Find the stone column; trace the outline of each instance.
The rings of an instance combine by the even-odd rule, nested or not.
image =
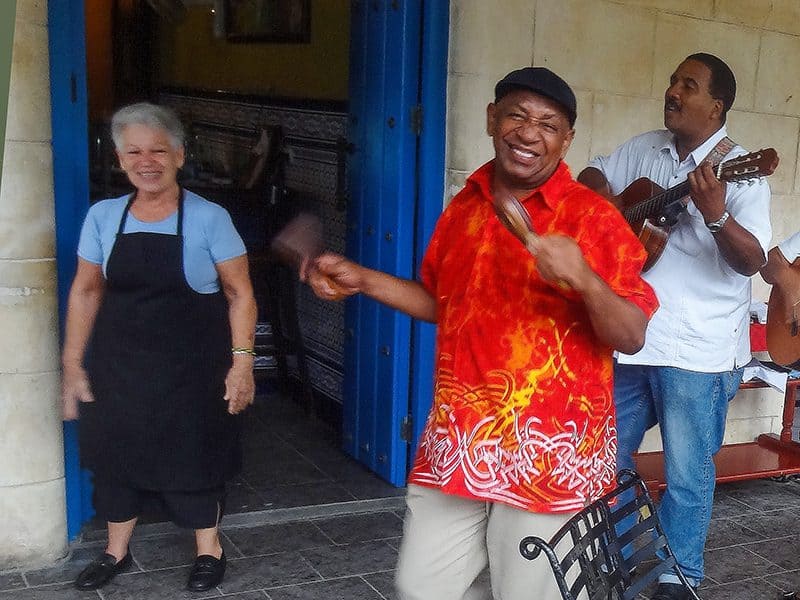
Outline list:
[[[47,564],[67,554],[62,425],[59,406],[59,359],[54,209],[48,53],[47,4],[46,0],[18,0],[16,15],[2,181],[0,185],[0,367],[0,570],[17,566],[31,567]]]

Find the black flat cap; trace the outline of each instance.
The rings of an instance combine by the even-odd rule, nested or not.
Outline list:
[[[575,95],[569,85],[560,77],[545,67],[526,67],[511,72],[498,82],[495,87],[495,103],[512,91],[518,89],[526,89],[555,101],[563,108],[569,120],[570,127],[574,126],[577,115]]]

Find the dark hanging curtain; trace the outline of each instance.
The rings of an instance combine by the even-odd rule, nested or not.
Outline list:
[[[158,17],[147,0],[115,0],[113,8],[113,39],[112,44],[114,63],[113,84],[115,103],[117,107],[134,102],[155,99],[154,79],[156,52]]]

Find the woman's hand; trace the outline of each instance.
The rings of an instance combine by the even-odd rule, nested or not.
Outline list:
[[[101,265],[88,262],[79,256],[76,274],[70,289],[66,319],[64,347],[62,353],[62,411],[64,420],[73,420],[79,418],[79,402],[94,402],[87,374],[83,368],[83,357],[105,289],[105,282]]]
[[[244,410],[253,403],[254,399],[255,385],[253,371],[253,356],[245,354],[235,354],[233,357],[233,364],[226,377],[225,382],[225,390],[224,400],[228,402],[228,413],[232,415],[238,414]]]
[[[79,418],[79,402],[94,402],[94,398],[91,392],[88,376],[82,367],[65,367],[62,376],[62,411],[64,420],[75,420]]]

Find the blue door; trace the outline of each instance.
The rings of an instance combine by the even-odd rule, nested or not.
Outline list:
[[[351,204],[349,208],[348,254],[361,262],[406,277],[415,277],[427,241],[442,207],[444,172],[444,127],[449,1],[445,0],[389,1],[384,0],[352,1],[351,78],[351,127],[354,152],[350,161]],[[344,427],[347,452],[396,485],[404,485],[410,449],[414,448],[431,400],[434,327],[416,322],[362,298],[354,298],[347,304]],[[75,250],[82,220],[88,206],[88,168],[84,4],[82,0],[49,1],[48,5],[59,295],[62,316],[75,267]],[[93,513],[88,475],[79,469],[76,426],[65,423],[65,449],[68,533],[72,539]]]
[[[58,279],[59,311],[63,318],[69,288],[76,268],[76,247],[83,218],[88,207],[89,189],[88,154],[88,125],[87,106],[84,7],[82,0],[48,1],[52,136]],[[79,465],[76,422],[64,424],[67,525],[70,540],[77,535],[82,524],[92,516],[91,491],[88,472],[81,470]]]
[[[354,147],[349,162],[351,199],[348,211],[347,255],[364,265],[407,278],[415,278],[423,251],[442,206],[444,170],[445,89],[449,4],[446,0],[421,2],[375,1],[353,1],[352,6],[350,81],[351,141]],[[431,398],[434,333],[433,326],[414,322],[405,315],[359,296],[350,299],[346,308],[345,375],[343,431],[345,448],[352,456],[395,485],[403,485],[409,465],[409,456],[426,416]]]

